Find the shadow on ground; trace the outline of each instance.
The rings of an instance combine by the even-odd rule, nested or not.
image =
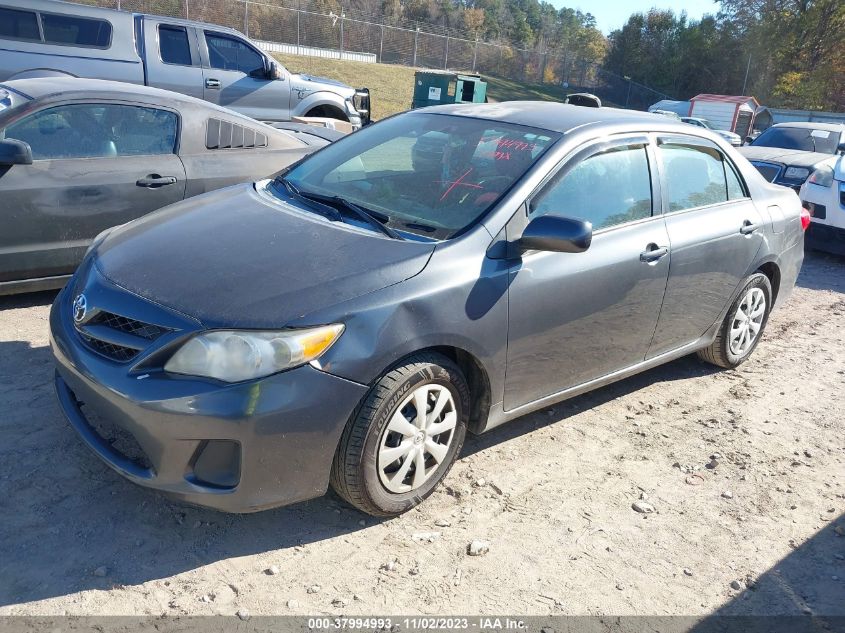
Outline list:
[[[803,265],[796,284],[801,287],[816,290],[830,290],[840,292],[845,292],[845,257],[814,251],[806,251]]]

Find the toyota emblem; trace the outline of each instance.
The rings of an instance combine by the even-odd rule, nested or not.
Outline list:
[[[75,323],[79,324],[85,319],[87,312],[87,300],[84,294],[79,294],[75,299],[73,303],[73,318]]]

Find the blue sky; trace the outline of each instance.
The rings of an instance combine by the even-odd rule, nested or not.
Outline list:
[[[552,0],[553,4],[558,7],[567,6],[591,13],[596,17],[598,28],[606,34],[623,26],[631,13],[638,12],[646,12],[653,7],[664,9],[671,9],[678,13],[685,9],[690,19],[697,19],[706,13],[716,13],[719,7],[718,3],[711,0]]]

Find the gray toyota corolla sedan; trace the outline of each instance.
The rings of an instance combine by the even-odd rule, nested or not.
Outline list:
[[[706,131],[653,115],[548,103],[443,106],[401,114],[346,137],[294,165],[277,179],[235,186],[179,203],[98,236],[74,277],[56,299],[50,318],[58,398],[73,427],[101,458],[130,480],[196,504],[234,512],[252,511],[320,496],[329,484],[350,503],[372,515],[396,515],[420,503],[444,477],[459,453],[467,431],[479,433],[540,408],[690,353],[728,369],[745,361],[759,342],[771,309],[790,295],[803,258],[803,230],[810,220],[793,191],[769,184],[722,139]]]

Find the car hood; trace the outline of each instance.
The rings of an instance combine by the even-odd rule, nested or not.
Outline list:
[[[323,218],[271,198],[257,183],[223,189],[190,199],[115,229],[95,249],[95,264],[102,275],[132,293],[200,320],[206,327],[277,328],[314,311],[396,284],[421,272],[434,249],[433,243],[393,240],[376,233]]]
[[[295,84],[308,91],[316,91],[325,88],[346,96],[353,96],[355,93],[355,89],[342,82],[327,78],[300,73],[292,76],[292,84]]]
[[[807,167],[812,167],[821,162],[830,159],[831,155],[822,153],[810,152],[779,148],[747,146],[739,147],[739,152],[750,161],[766,161],[790,166]]]

